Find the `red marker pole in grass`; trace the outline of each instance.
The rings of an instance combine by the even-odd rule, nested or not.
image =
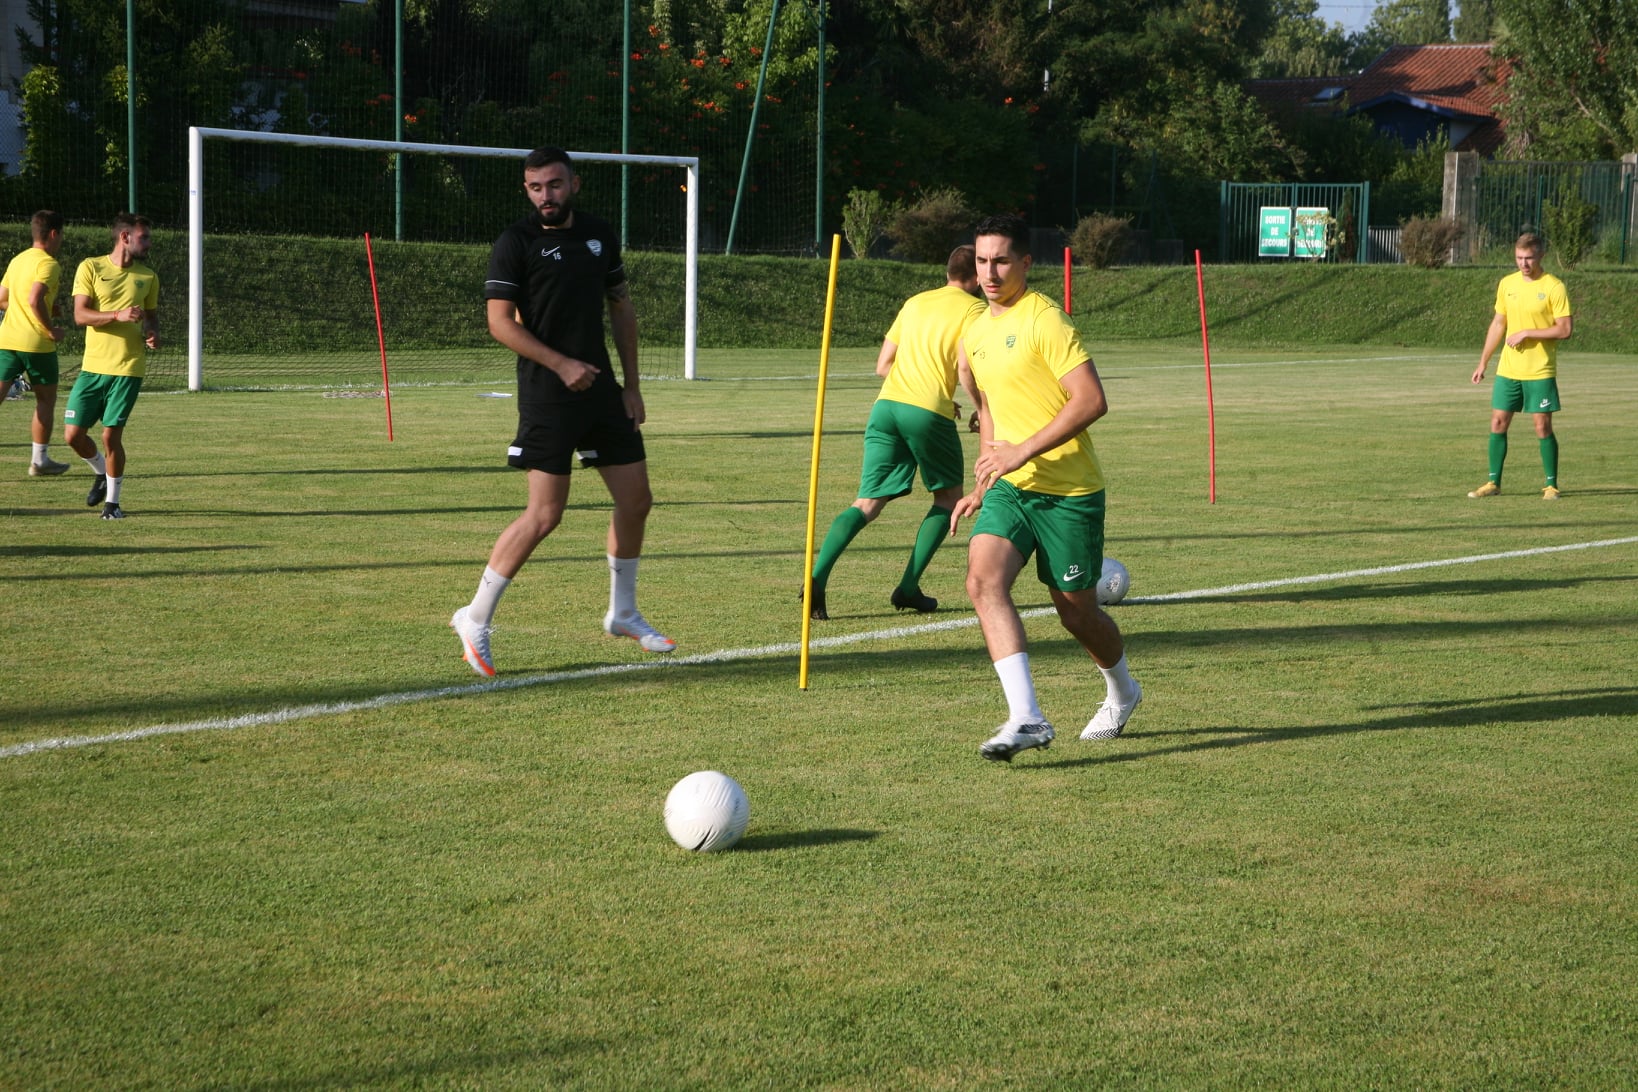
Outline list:
[[[1195,255],[1200,318],[1205,371],[1208,415],[1208,461],[1209,503],[1215,503],[1216,495],[1215,466],[1215,429],[1208,328],[1200,251],[1196,250]]]
[[[1063,308],[1066,315],[1072,314],[1072,261],[1071,248],[1067,246],[1064,249],[1064,272],[1063,276],[1064,282],[1063,296],[1064,304]]]
[[[365,232],[364,237],[371,285],[381,362],[387,426],[387,437],[390,443],[394,439],[387,360],[382,322],[378,287],[369,233]]]

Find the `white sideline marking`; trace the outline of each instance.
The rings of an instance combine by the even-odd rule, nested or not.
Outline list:
[[[464,696],[634,672],[722,663],[801,651],[799,642],[783,642],[770,645],[521,677],[391,694],[355,701],[313,704],[232,717],[153,726],[94,736],[58,737],[0,747],[0,758],[18,757],[39,752],[141,740],[160,736],[273,725],[322,716],[341,715],[436,699]],[[1132,605],[1182,601],[1341,580],[1638,543],[1638,535],[1583,543],[1542,547],[1296,577],[1126,599]],[[810,648],[828,648],[869,641],[889,640],[976,626],[976,615],[954,619],[809,640]],[[1053,607],[1022,610],[1024,618],[1053,614]]]

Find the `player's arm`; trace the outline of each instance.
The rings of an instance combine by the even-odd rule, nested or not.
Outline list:
[[[1470,379],[1475,385],[1483,380],[1490,360],[1501,345],[1506,335],[1506,315],[1498,312],[1494,316],[1487,332],[1480,360]]]
[[[5,284],[0,283],[0,311],[6,310],[9,305],[10,290]]]
[[[646,415],[640,392],[640,384],[637,323],[634,305],[630,298],[628,282],[622,282],[605,290],[611,335],[622,367],[622,399],[627,413],[638,427],[644,423]]]
[[[1060,378],[1059,382],[1066,396],[1066,402],[1050,422],[1031,436],[1017,443],[995,440],[986,436],[982,444],[982,452],[975,465],[975,473],[981,484],[986,485],[1017,469],[1036,456],[1052,450],[1073,438],[1107,413],[1107,400],[1093,362],[1090,357]]]
[[[135,322],[143,320],[143,309],[135,305],[111,311],[100,310],[95,305],[97,301],[92,296],[84,294],[75,294],[74,320],[78,325],[101,328],[117,322]]]
[[[147,348],[151,350],[159,348],[160,341],[158,313],[156,305],[141,309],[141,319],[144,331],[144,342]]]
[[[38,320],[40,329],[46,331],[53,341],[60,340],[63,335],[62,329],[53,325],[53,317],[46,303],[47,285],[42,282],[35,282],[31,287],[27,303],[28,308],[32,311]]]
[[[1541,340],[1568,340],[1573,334],[1573,316],[1565,315],[1557,318],[1551,327],[1517,331],[1506,338],[1507,344],[1515,348],[1519,347],[1523,341],[1530,339]]]
[[[886,378],[890,373],[895,362],[898,345],[890,340],[884,339],[876,364],[876,374],[882,378]]]
[[[957,372],[960,383],[974,401],[975,415],[979,423],[980,451],[986,450],[986,443],[993,435],[993,424],[986,399],[973,374],[963,341],[958,344]],[[990,483],[976,478],[974,489],[958,500],[952,510],[950,534],[954,535],[962,518],[979,511],[982,506],[982,499]]]
[[[538,339],[519,321],[515,303],[511,300],[490,298],[486,302],[486,313],[489,332],[495,340],[518,355],[553,371],[571,390],[584,390],[589,388],[598,371],[595,367],[553,350]]]

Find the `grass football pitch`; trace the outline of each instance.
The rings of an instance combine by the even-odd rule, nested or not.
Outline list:
[[[1209,503],[1206,387],[1197,347],[1093,346],[1113,411],[1092,429],[1109,481],[1108,551],[1132,571],[1132,598],[1113,609],[1147,699],[1121,739],[1095,745],[1074,738],[1103,695],[1098,673],[1021,579],[1035,678],[1059,742],[997,765],[976,752],[1006,712],[963,590],[963,538],[942,549],[922,585],[942,609],[912,618],[887,605],[927,499],[903,498],[857,539],[836,570],[803,691],[796,650],[818,353],[704,353],[700,381],[646,384],[655,507],[641,574],[640,605],[680,646],[668,660],[604,635],[606,493],[578,471],[569,513],[505,596],[494,641],[498,680],[471,675],[446,624],[522,499],[522,477],[502,466],[515,412],[508,367],[477,383],[395,389],[390,444],[381,400],[303,391],[144,395],[127,431],[126,521],[102,522],[83,503],[89,472],[27,479],[26,401],[0,406],[1,617],[10,655],[0,709],[0,1088],[465,1088],[1624,1087],[1638,1062],[1638,456],[1630,427],[1638,380],[1629,358],[1564,352],[1563,501],[1543,503],[1530,421],[1516,421],[1502,496],[1467,500],[1483,476],[1489,388],[1468,383],[1473,354],[1382,348],[1214,353],[1216,503]],[[660,805],[677,778],[710,767],[736,776],[751,798],[751,829],[734,851],[693,856],[667,839]],[[816,533],[853,498],[874,353],[832,354]]]

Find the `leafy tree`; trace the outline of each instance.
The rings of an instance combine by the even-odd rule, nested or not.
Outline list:
[[[1449,0],[1386,0],[1377,6],[1366,31],[1367,35],[1374,35],[1389,45],[1420,45],[1446,43],[1451,40],[1451,12]]]
[[[1329,23],[1318,17],[1318,0],[1275,0],[1273,26],[1262,45],[1262,51],[1252,63],[1248,75],[1260,78],[1315,77],[1340,74],[1355,69],[1355,51],[1348,35],[1341,25]]]
[[[1511,62],[1513,70],[1509,80],[1509,102],[1500,108],[1508,122],[1510,151],[1555,158],[1613,158],[1638,146],[1638,0],[1495,0],[1503,29],[1495,51]]]
[[[1495,0],[1460,0],[1459,10],[1452,23],[1452,39],[1459,43],[1488,43],[1494,38],[1497,15]]]

